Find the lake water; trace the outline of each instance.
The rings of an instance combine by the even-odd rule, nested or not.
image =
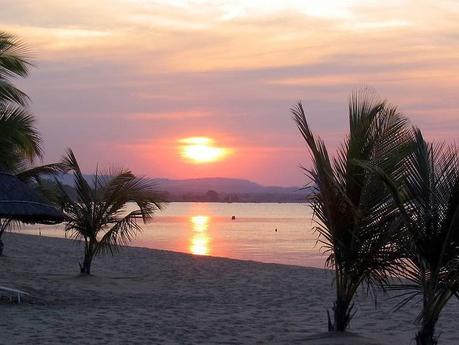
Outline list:
[[[143,230],[132,242],[133,246],[161,249],[190,253],[197,255],[207,255],[265,262],[320,267],[324,266],[324,258],[320,253],[320,246],[316,244],[316,235],[312,230],[313,224],[311,220],[312,212],[306,204],[245,203],[169,203],[165,210],[159,213],[151,223],[142,226]],[[64,237],[63,225],[55,226],[29,226],[20,230],[22,233],[41,234],[47,236]]]

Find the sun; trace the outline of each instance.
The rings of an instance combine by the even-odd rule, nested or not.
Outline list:
[[[202,164],[215,162],[220,161],[224,159],[231,153],[231,149],[222,147],[218,147],[214,146],[215,141],[208,137],[187,137],[179,140],[179,144],[180,154],[183,159],[189,162],[197,164]]]

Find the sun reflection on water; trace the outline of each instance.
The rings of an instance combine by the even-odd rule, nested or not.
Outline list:
[[[206,216],[198,215],[190,217],[190,219],[192,226],[192,230],[193,230],[189,249],[192,254],[199,255],[209,255],[210,251],[210,238],[207,232],[209,224],[210,217]]]

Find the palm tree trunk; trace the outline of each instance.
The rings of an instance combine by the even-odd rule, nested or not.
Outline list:
[[[336,300],[333,305],[333,320],[332,320],[328,311],[327,310],[328,320],[328,330],[331,332],[345,332],[350,322],[352,309],[353,309],[353,304],[351,304],[353,294],[350,290],[352,285],[345,272],[343,272],[343,269],[337,265],[335,269],[336,281],[335,280],[336,288]]]
[[[85,239],[85,251],[83,263],[79,263],[80,271],[81,274],[91,275],[91,266],[94,255],[94,244],[93,240],[89,240]]]
[[[435,345],[439,342],[434,337],[435,327],[438,317],[433,311],[435,308],[435,292],[432,290],[433,282],[429,279],[425,282],[424,287],[423,305],[422,314],[422,322],[421,327],[419,331],[416,335],[416,345]],[[422,269],[423,275],[425,275],[425,269]]]
[[[419,332],[417,333],[416,338],[416,344],[419,345],[434,345],[439,344],[437,340],[434,336],[436,320],[431,320],[427,322],[423,322],[422,326]]]
[[[328,330],[331,332],[345,332],[350,322],[351,316],[350,316],[352,308],[350,301],[338,298],[334,303],[333,308],[333,321],[331,320],[329,312],[327,312],[328,316]]]
[[[89,275],[91,270],[92,257],[87,253],[85,253],[83,264],[79,263],[80,269],[80,273]]]
[[[7,219],[2,219],[4,220],[0,220],[0,256],[3,256],[4,244],[2,240],[2,236],[4,233],[9,224],[10,224],[11,220]]]

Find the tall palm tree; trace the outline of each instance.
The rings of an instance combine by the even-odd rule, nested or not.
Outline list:
[[[333,306],[333,317],[328,313],[328,331],[345,331],[354,313],[353,298],[362,282],[367,282],[370,291],[384,282],[393,271],[391,264],[396,255],[389,245],[396,235],[397,209],[390,201],[390,193],[382,181],[359,164],[360,161],[374,161],[394,176],[400,174],[397,162],[404,156],[407,127],[407,119],[398,113],[397,109],[363,91],[352,94],[349,104],[349,134],[339,149],[335,158],[331,159],[323,141],[311,132],[301,103],[292,109],[293,117],[309,149],[313,167],[305,170],[313,184],[313,194],[310,202],[313,209],[319,243],[328,255],[326,265],[335,270],[336,299]]]
[[[34,166],[35,160],[42,158],[41,137],[35,126],[35,119],[27,108],[29,99],[27,95],[13,85],[13,80],[19,77],[28,77],[29,68],[32,64],[29,59],[27,49],[23,43],[13,35],[0,31],[0,169],[14,174],[24,182],[32,183],[35,188],[40,185],[40,176],[59,173],[63,168],[58,164],[50,164],[42,166]],[[20,223],[8,219],[0,219],[0,255],[2,255],[3,249],[2,235],[7,228]],[[44,188],[39,188],[41,192]]]
[[[391,286],[396,289],[407,290],[398,306],[399,309],[412,300],[418,298],[422,301],[422,308],[417,320],[421,325],[416,337],[416,344],[421,345],[433,345],[438,343],[435,334],[435,326],[442,310],[453,295],[459,298],[459,155],[456,148],[442,144],[429,143],[425,141],[420,131],[416,128],[413,132],[413,149],[411,154],[404,160],[403,167],[405,174],[404,178],[396,182],[386,173],[377,168],[373,168],[390,187],[404,223],[403,230],[404,236],[402,262],[398,270],[399,275],[408,279],[409,283]]]
[[[84,260],[79,265],[81,274],[90,274],[92,261],[96,255],[106,252],[113,254],[117,249],[119,245],[127,244],[141,228],[138,221],[146,222],[152,218],[155,212],[161,209],[162,205],[154,184],[145,179],[136,177],[129,170],[124,170],[110,176],[102,176],[96,173],[91,184],[84,178],[78,163],[72,151],[69,150],[63,160],[63,165],[68,169],[73,171],[74,183],[77,196],[76,200],[72,200],[61,185],[61,194],[59,201],[66,216],[65,231],[71,231],[74,239],[84,240]],[[128,203],[132,203],[136,207],[132,209]]]
[[[26,47],[18,38],[11,34],[3,32],[0,32],[0,103],[9,102],[24,106],[27,105],[29,99],[26,94],[13,85],[12,80],[19,77],[26,77],[29,71],[29,67],[32,65],[28,56],[28,51]]]

